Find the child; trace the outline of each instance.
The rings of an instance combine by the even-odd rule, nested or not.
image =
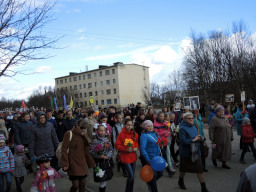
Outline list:
[[[0,190],[1,192],[4,191],[4,177],[6,178],[7,188],[6,187],[6,192],[10,192],[11,191],[11,187],[12,181],[11,174],[13,173],[14,169],[14,158],[11,152],[11,151],[8,146],[5,146],[5,140],[6,140],[3,134],[0,134]]]
[[[94,139],[92,143],[91,149],[91,153],[97,166],[95,170],[94,171],[94,181],[96,182],[100,182],[99,187],[99,192],[105,192],[106,188],[106,185],[108,180],[112,179],[113,173],[112,168],[109,161],[111,158],[113,154],[113,148],[111,144],[105,134],[105,127],[102,125],[98,125],[98,132]]]
[[[35,175],[31,190],[29,191],[32,192],[56,192],[56,186],[55,188],[54,178],[61,178],[61,175],[53,168],[50,165],[51,158],[49,158],[48,153],[37,158],[36,163],[36,164],[40,166],[40,170],[37,171]]]
[[[112,135],[112,129],[110,125],[108,124],[107,123],[107,117],[103,115],[99,118],[99,123],[96,123],[94,126],[94,131],[93,135],[96,135],[97,133],[98,125],[102,124],[105,128],[105,134],[108,138],[110,142],[111,141]]]
[[[14,155],[14,159],[15,165],[14,174],[16,185],[16,189],[18,192],[22,192],[22,190],[21,186],[24,181],[24,176],[27,175],[27,170],[25,166],[32,164],[32,163],[27,157],[24,153],[24,146],[22,145],[17,145],[16,148],[16,154]]]
[[[256,152],[253,142],[254,144],[254,139],[256,136],[251,125],[250,120],[250,119],[246,117],[242,119],[242,136],[243,150],[241,156],[240,161],[242,164],[246,164],[245,159],[244,161],[244,156],[247,151],[248,151],[249,147],[250,147],[253,153],[255,159],[256,161]]]
[[[112,129],[113,133],[113,142],[115,145],[116,141],[116,140],[118,136],[122,130],[123,126],[123,116],[120,114],[116,114],[115,117],[116,123]],[[121,163],[120,159],[120,155],[119,152],[116,156],[117,169],[119,172],[121,167],[122,168],[123,174],[123,176],[127,177],[126,169],[125,168],[123,164]]]
[[[124,123],[124,127],[118,137],[115,145],[120,154],[120,159],[122,163],[124,163],[128,176],[126,184],[126,187],[125,192],[133,192],[134,180],[135,171],[137,156],[136,151],[137,153],[138,147],[138,134],[134,131],[133,126],[133,121],[130,119],[126,119]]]

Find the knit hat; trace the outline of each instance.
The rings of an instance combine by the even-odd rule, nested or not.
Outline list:
[[[153,125],[152,121],[151,120],[147,120],[142,123],[142,128],[146,129],[147,127]]]
[[[246,117],[242,119],[242,124],[245,125],[248,121],[249,123],[250,119]]]
[[[36,160],[36,164],[40,165],[40,164],[48,162],[52,160],[52,157],[51,159],[47,153],[45,155],[39,156]]]
[[[223,110],[224,112],[224,107],[222,106],[218,106],[215,111],[216,113]]]
[[[17,145],[16,148],[16,153],[23,153],[24,151],[24,146],[22,145]]]
[[[6,138],[5,137],[3,134],[0,134],[0,143],[5,143]]]

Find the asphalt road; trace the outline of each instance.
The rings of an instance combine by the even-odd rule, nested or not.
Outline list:
[[[248,152],[245,156],[245,160],[247,161],[247,164],[241,164],[239,161],[241,150],[239,150],[239,138],[236,134],[236,132],[234,129],[234,140],[232,144],[233,149],[232,150],[234,153],[231,161],[227,163],[232,169],[228,170],[221,168],[221,163],[218,163],[219,167],[217,168],[214,167],[211,162],[211,148],[210,151],[209,156],[206,161],[206,165],[209,172],[204,173],[207,187],[209,191],[214,192],[232,192],[236,191],[240,176],[240,173],[251,164],[255,163],[252,152]],[[178,184],[179,172],[177,167],[176,169],[177,171],[174,176],[168,177],[167,171],[164,171],[164,175],[158,182],[158,188],[159,192],[184,191],[179,189]],[[121,172],[117,172],[115,165],[114,170],[114,175],[111,181],[108,180],[106,192],[120,192],[124,191],[126,182],[126,178],[122,176]],[[196,176],[196,174],[187,174],[184,179],[185,185],[187,188],[186,192],[198,192],[202,190]],[[140,161],[138,159],[136,167],[136,171],[134,187],[134,192],[146,192],[147,188],[146,184],[140,179],[139,174],[141,167]],[[64,192],[68,192],[72,182],[65,178],[55,180],[57,191]],[[98,191],[98,184],[93,182],[93,173],[91,168],[88,175],[86,182],[86,187],[88,192],[94,192]],[[33,174],[29,174],[29,175],[25,177],[25,181],[22,186],[24,192],[29,192],[30,186],[31,188]],[[209,145],[208,132],[208,128],[206,125],[204,130],[207,140]],[[12,190],[13,192],[16,191],[15,181],[13,179]]]

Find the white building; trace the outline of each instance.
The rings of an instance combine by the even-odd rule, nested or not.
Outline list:
[[[63,95],[66,95],[67,104],[69,104],[71,94],[73,99],[75,107],[85,107],[91,105],[90,100],[93,101],[93,105],[106,106],[114,105],[115,106],[125,106],[132,103],[135,104],[139,101],[143,104],[145,104],[145,93],[149,95],[150,88],[149,73],[149,67],[144,66],[136,64],[125,64],[118,62],[111,66],[104,66],[100,65],[98,69],[93,70],[79,73],[70,73],[70,75],[61,77],[55,78],[55,86],[58,103],[63,106]]]

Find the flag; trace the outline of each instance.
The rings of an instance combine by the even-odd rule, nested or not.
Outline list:
[[[56,110],[58,109],[56,97],[54,97],[54,102]]]
[[[65,94],[63,97],[64,103],[64,108],[67,109],[66,100]]]
[[[72,97],[71,95],[70,103],[70,107],[72,110],[73,106],[73,102]]]
[[[53,107],[53,100],[52,96],[48,96],[48,98],[50,102],[51,107]]]
[[[22,104],[23,108],[27,108],[27,106],[25,104],[24,100],[22,100]]]

